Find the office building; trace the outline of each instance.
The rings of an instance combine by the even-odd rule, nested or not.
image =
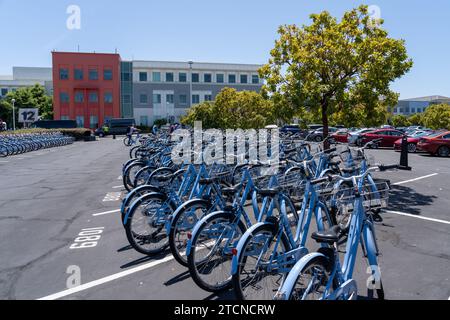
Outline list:
[[[446,103],[450,104],[450,98],[436,95],[437,96],[429,96],[409,99],[399,100],[398,104],[394,107],[393,112],[396,115],[411,115],[417,113],[422,113],[431,105],[435,104]]]
[[[13,71],[12,75],[0,76],[0,99],[5,97],[9,92],[13,92],[21,88],[29,87],[33,86],[37,84],[44,86],[48,94],[52,96],[52,68],[26,67],[13,67]]]

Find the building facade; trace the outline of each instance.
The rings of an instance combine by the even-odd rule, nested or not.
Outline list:
[[[100,126],[109,119],[121,117],[121,96],[120,92],[121,82],[121,60],[119,54],[76,53],[62,52],[52,52],[53,68],[53,85],[54,107],[54,116],[55,120],[76,120],[79,127],[84,127],[94,129]]]
[[[151,126],[156,119],[166,119],[173,122],[178,122],[191,106],[206,101],[213,101],[219,92],[226,86],[240,90],[260,91],[263,84],[257,73],[261,65],[239,64],[207,63],[179,62],[142,61],[133,61],[133,94],[132,99],[134,117],[138,125]]]
[[[396,107],[394,107],[393,112],[396,115],[404,115],[408,116],[417,113],[423,113],[431,105],[435,104],[446,103],[450,104],[450,98],[442,96],[426,96],[428,97],[423,97],[401,100],[400,99]]]
[[[48,95],[53,95],[52,78],[52,68],[26,67],[13,67],[13,74],[6,76],[0,76],[0,99],[5,97],[9,92],[13,92],[21,88],[29,87],[33,86],[37,84],[44,86]]]

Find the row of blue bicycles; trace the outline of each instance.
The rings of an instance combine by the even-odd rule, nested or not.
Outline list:
[[[35,151],[43,149],[53,148],[73,144],[75,138],[65,136],[61,133],[42,133],[40,134],[31,134],[9,135],[0,135],[0,157],[6,157]]]
[[[167,133],[139,139],[141,144],[129,149],[130,160],[122,166],[123,185],[128,191],[121,208],[121,220],[129,243],[137,251],[146,255],[172,254],[176,261],[188,269],[193,280],[202,289],[215,294],[232,290],[237,300],[348,300],[357,299],[361,291],[353,278],[360,251],[372,274],[367,284],[367,297],[385,299],[378,261],[379,252],[375,230],[375,224],[382,221],[381,210],[387,206],[390,189],[389,181],[373,178],[373,172],[398,169],[397,165],[372,165],[364,152],[371,144],[355,149],[339,146],[324,150],[294,135],[282,135],[279,144],[279,160],[276,164],[265,161],[250,161],[250,154],[235,155],[243,161],[240,165],[175,163],[171,160],[175,143]],[[247,140],[247,150],[252,150]]]

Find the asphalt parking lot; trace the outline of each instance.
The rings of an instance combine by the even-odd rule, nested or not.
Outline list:
[[[232,296],[226,293],[219,296],[211,295],[199,289],[190,278],[187,270],[177,264],[170,255],[154,257],[143,256],[129,247],[117,212],[123,191],[119,177],[122,165],[129,155],[121,140],[105,139],[97,142],[79,143],[61,148],[42,151],[0,160],[0,299],[153,299],[162,300],[195,299],[226,299]],[[376,226],[382,255],[380,259],[382,276],[387,299],[434,299],[447,300],[450,296],[450,160],[416,154],[409,156],[413,172],[400,171],[377,174],[392,181],[393,187],[389,210],[383,214],[384,222]],[[389,164],[398,163],[400,155],[390,150],[369,151],[379,163]],[[363,295],[367,275],[365,263],[359,263],[356,276]],[[95,231],[90,247],[82,247],[74,240],[89,231]],[[73,277],[75,273],[80,275],[80,283]]]

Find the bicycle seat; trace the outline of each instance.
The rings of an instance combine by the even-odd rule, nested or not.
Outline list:
[[[153,178],[159,182],[164,182],[172,180],[175,176],[174,174],[169,174],[171,175],[164,175],[154,176]]]
[[[351,174],[357,172],[359,172],[361,169],[361,167],[351,166],[353,167],[344,168],[340,171],[342,171],[342,173],[347,174]]]
[[[267,189],[261,189],[257,191],[257,193],[264,197],[273,197],[277,195],[281,190],[281,188],[277,187],[273,188]]]
[[[240,184],[237,185],[232,187],[223,188],[222,190],[222,194],[226,196],[234,196],[239,189],[240,188]]]
[[[312,235],[312,239],[316,240],[316,242],[320,243],[333,244],[338,242],[339,240],[339,234],[341,230],[340,226],[335,226],[329,230],[314,232]]]

